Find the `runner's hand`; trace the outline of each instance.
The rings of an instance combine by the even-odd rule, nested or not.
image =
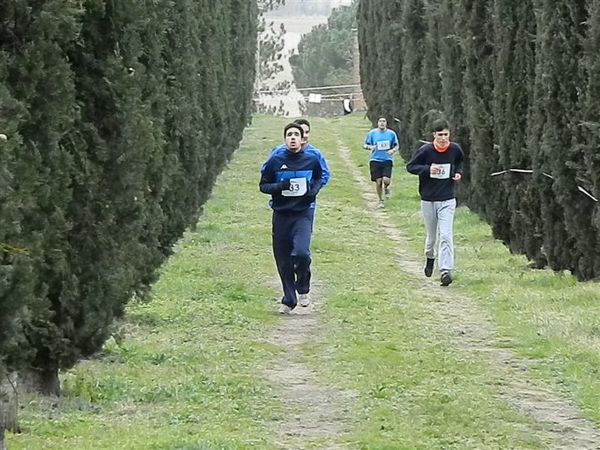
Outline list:
[[[282,191],[291,189],[290,188],[291,182],[289,178],[288,179],[284,179],[281,183],[281,189]]]

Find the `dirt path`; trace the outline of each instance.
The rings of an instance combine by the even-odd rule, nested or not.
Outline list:
[[[317,334],[321,332],[318,319],[319,309],[324,301],[321,288],[318,283],[313,282],[311,287],[312,303],[308,308],[297,307],[291,315],[282,316],[267,340],[283,349],[282,354],[276,361],[274,367],[266,372],[266,376],[270,383],[275,386],[284,405],[286,420],[277,424],[274,429],[278,436],[278,446],[282,449],[293,449],[314,448],[314,441],[318,440],[320,449],[341,450],[349,447],[334,443],[335,439],[343,434],[345,418],[348,413],[347,405],[351,400],[352,395],[337,390],[331,389],[320,384],[317,373],[304,363],[301,347]],[[276,291],[281,289],[277,279],[271,283]],[[309,447],[311,440],[313,445]]]
[[[424,290],[424,297],[433,300],[432,306],[438,313],[443,321],[440,327],[450,330],[454,340],[453,344],[462,351],[483,356],[494,370],[501,374],[504,383],[502,387],[502,399],[538,422],[542,432],[549,436],[553,443],[553,448],[578,450],[587,449],[600,449],[600,432],[588,421],[581,417],[581,413],[575,405],[528,376],[530,362],[507,349],[499,347],[496,329],[489,315],[473,301],[461,295],[452,288],[441,288],[437,278],[426,279],[422,273],[423,261],[413,254],[406,251],[406,240],[399,229],[388,223],[385,211],[374,208],[377,199],[371,182],[365,179],[351,160],[349,149],[339,140],[338,149],[347,169],[378,222],[385,225],[380,228],[396,245],[397,262],[402,270],[414,276],[420,283],[416,286]]]

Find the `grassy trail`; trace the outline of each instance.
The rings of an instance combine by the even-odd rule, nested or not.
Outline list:
[[[313,121],[311,140],[324,152],[334,176],[320,195],[313,242],[314,305],[286,318],[276,315],[280,290],[270,246],[270,214],[266,196],[258,192],[258,170],[270,148],[280,141],[284,119],[258,116],[246,131],[244,141],[229,167],[221,176],[195,231],[187,233],[162,271],[150,303],[132,302],[123,321],[98,358],[83,362],[61,376],[65,392],[61,399],[20,398],[22,434],[8,436],[8,449],[387,449],[489,449],[600,448],[600,306],[597,283],[578,283],[569,275],[530,270],[525,259],[511,254],[490,236],[490,228],[464,208],[458,208],[455,225],[457,276],[450,288],[441,288],[436,278],[426,279],[421,273],[423,231],[419,216],[415,177],[406,174],[398,160],[393,175],[392,196],[384,211],[378,211],[368,175],[367,154],[360,146],[369,124],[359,116]]]

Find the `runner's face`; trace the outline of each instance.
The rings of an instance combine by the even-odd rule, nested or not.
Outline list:
[[[302,142],[302,138],[300,130],[296,128],[291,128],[287,130],[285,137],[285,141],[287,148],[291,151],[296,152],[301,149]]]
[[[378,128],[381,130],[385,130],[387,126],[387,120],[384,118],[380,118],[378,121]]]
[[[304,132],[304,136],[302,142],[303,145],[307,144],[309,140],[310,129],[308,125],[304,124],[301,124],[301,126]]]
[[[444,129],[440,131],[438,131],[433,133],[433,138],[436,143],[441,146],[445,146],[449,141],[450,133],[448,129]]]

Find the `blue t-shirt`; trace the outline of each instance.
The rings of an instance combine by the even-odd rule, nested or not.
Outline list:
[[[370,145],[375,145],[376,149],[371,152],[370,161],[384,162],[393,160],[393,157],[386,152],[391,149],[399,145],[396,134],[393,130],[387,129],[383,131],[378,128],[370,130],[365,139],[365,144]]]

